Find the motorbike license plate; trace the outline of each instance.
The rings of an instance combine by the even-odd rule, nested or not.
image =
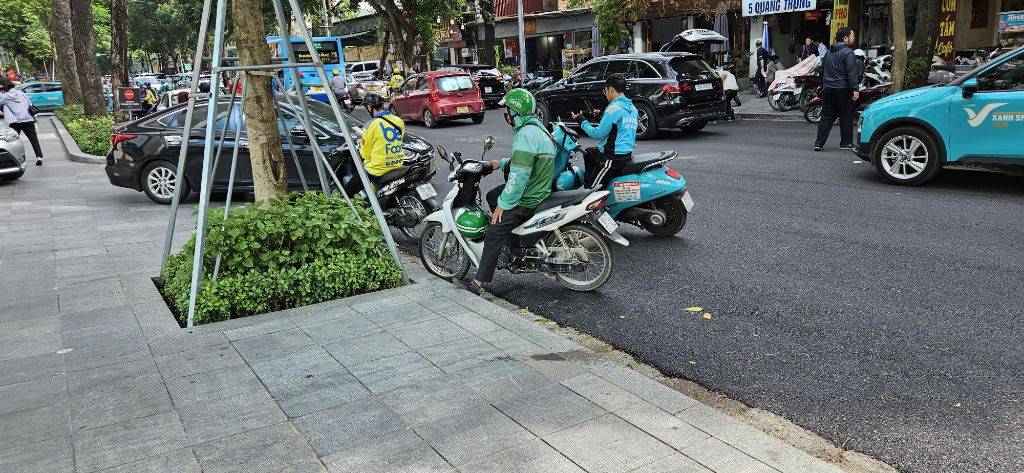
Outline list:
[[[618,229],[618,225],[612,217],[607,212],[603,212],[598,216],[598,221],[602,226],[608,233],[612,233]]]
[[[466,114],[470,112],[470,110],[468,106],[461,106],[457,107],[457,113],[462,114]]]
[[[681,199],[684,206],[687,212],[691,212],[695,205],[695,204],[691,196],[688,192],[684,192],[684,193]]]
[[[436,196],[437,194],[435,188],[430,184],[422,184],[418,186],[417,185],[416,190],[420,198],[425,200]]]
[[[487,93],[491,93],[493,89],[490,87],[484,87],[484,92]]]
[[[709,83],[705,83],[703,84],[696,84],[695,86],[695,90],[698,91],[711,90],[713,87],[713,85]]]

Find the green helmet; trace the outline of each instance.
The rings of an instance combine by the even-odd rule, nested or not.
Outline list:
[[[522,88],[515,88],[506,93],[498,104],[506,107],[517,116],[534,115],[536,108],[536,100],[531,92]]]
[[[458,216],[456,220],[456,225],[460,233],[466,238],[474,240],[483,236],[487,226],[488,220],[483,212],[478,209],[467,209]]]

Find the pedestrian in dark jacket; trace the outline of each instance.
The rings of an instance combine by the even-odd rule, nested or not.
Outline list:
[[[819,152],[823,147],[837,118],[840,124],[840,149],[853,149],[853,127],[854,103],[859,97],[859,87],[861,80],[859,64],[851,47],[855,42],[855,34],[850,28],[844,27],[839,29],[836,35],[836,43],[831,46],[822,60],[822,110],[814,150]]]
[[[758,90],[758,97],[763,97],[767,94],[768,86],[766,82],[766,69],[768,61],[769,53],[762,45],[762,40],[758,39],[755,43],[757,47],[756,52],[756,72],[754,78],[756,86]]]

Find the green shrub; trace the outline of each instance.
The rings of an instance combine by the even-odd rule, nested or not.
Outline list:
[[[111,131],[113,124],[113,117],[109,115],[94,117],[86,117],[81,105],[67,105],[57,108],[56,114],[83,152],[96,155],[105,155],[108,151]]]
[[[357,201],[357,209],[363,220],[359,221],[344,200],[311,193],[292,193],[278,199],[232,208],[228,220],[222,225],[223,209],[210,209],[208,219],[210,225],[203,255],[205,275],[201,283],[196,305],[195,324],[213,322],[291,308],[401,285],[401,271],[389,254],[371,210]],[[181,323],[186,319],[194,248],[194,236],[178,253],[171,256],[162,274],[164,294]],[[218,252],[222,253],[220,270],[216,282],[209,279]]]

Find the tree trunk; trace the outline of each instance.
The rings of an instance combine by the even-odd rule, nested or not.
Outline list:
[[[906,34],[905,25],[906,21],[904,0],[892,0],[891,5],[892,31],[893,38],[892,87],[892,92],[898,92],[903,90],[904,80],[906,72],[907,61]]]
[[[245,104],[243,110],[247,124],[250,159],[256,200],[265,200],[283,195],[287,189],[287,173],[282,153],[282,145],[276,121],[275,100],[271,87],[271,76],[246,73],[248,84],[244,100]],[[238,57],[241,65],[255,65],[270,64],[271,54],[265,38],[266,32],[262,11],[262,0],[233,0],[231,3]]]
[[[385,66],[388,50],[390,38],[390,29],[385,29],[384,36],[381,49],[381,53],[378,66],[378,71],[384,71],[386,70]],[[407,70],[405,74],[408,74]]]
[[[407,36],[407,32],[414,30],[404,12],[394,0],[367,0],[370,4],[378,13],[382,15],[388,27],[393,33],[391,40],[396,50],[396,54],[403,62],[404,67],[409,71],[416,62],[415,39]]]
[[[59,74],[62,84],[62,90],[65,103],[82,105],[82,94],[79,82],[78,70],[73,45],[72,13],[70,0],[52,0],[52,18],[51,39],[54,46],[55,57]],[[62,47],[57,47],[58,43]]]
[[[480,0],[481,15],[483,19],[484,32],[483,51],[480,62],[497,66],[497,59],[495,56],[495,25],[494,0]]]
[[[127,36],[127,28],[126,24],[127,12],[125,0],[111,0],[111,50],[110,54],[111,64],[111,87],[114,97],[114,104],[117,122],[131,120],[131,111],[121,111],[120,98],[118,93],[118,88],[127,86],[129,82]]]
[[[940,10],[940,2],[936,0],[919,0],[916,18],[916,25],[913,38],[913,44],[908,53],[908,72],[905,82],[908,89],[927,85],[928,74],[935,50],[941,15]]]
[[[92,6],[90,0],[71,0],[73,42],[79,83],[84,111],[87,116],[100,116],[108,113],[100,80],[101,75],[96,57],[95,36],[93,28],[93,21]]]

